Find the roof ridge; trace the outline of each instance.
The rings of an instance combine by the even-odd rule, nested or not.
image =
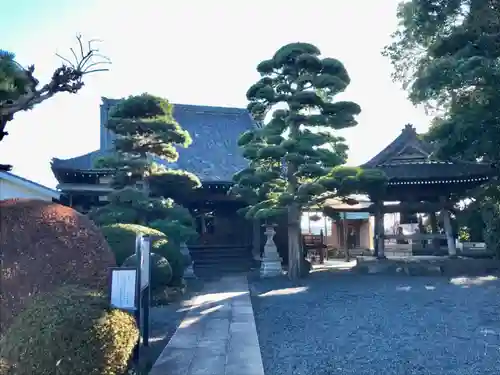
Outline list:
[[[249,112],[246,108],[242,107],[217,106],[206,105],[196,104],[173,103],[171,103],[173,106],[175,111],[176,106],[177,107],[192,108],[197,108],[211,110],[218,110],[216,111],[224,110],[239,111],[249,113]]]
[[[390,158],[391,154],[397,153],[398,151],[403,149],[411,143],[411,142],[416,141],[417,145],[421,148],[423,152],[431,154],[431,150],[426,149],[431,146],[429,143],[422,139],[420,137],[415,128],[410,124],[406,124],[397,137],[395,138],[380,151],[366,162],[361,165],[363,167],[372,167],[382,163],[389,158]]]
[[[244,107],[230,106],[213,105],[201,104],[195,104],[177,103],[169,101],[169,103],[173,105],[175,111],[175,106],[189,108],[189,107],[196,108],[201,108],[217,110],[236,110],[249,113],[248,109]],[[116,102],[126,99],[124,98],[113,98],[101,97],[103,104],[113,104],[111,103]]]

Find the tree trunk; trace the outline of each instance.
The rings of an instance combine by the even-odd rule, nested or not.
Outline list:
[[[300,211],[297,206],[294,204],[289,207],[288,214],[288,262],[288,275],[291,280],[297,280],[302,276],[303,258],[302,242],[300,239],[301,235],[300,226]]]
[[[0,116],[0,141],[2,141],[4,137],[8,134],[5,130],[7,123],[13,119],[13,116],[11,115],[6,115],[4,116]]]
[[[3,115],[5,116],[0,116],[0,142],[3,140],[6,135],[9,133],[5,131],[6,126],[9,121],[13,120],[13,115]],[[12,168],[12,166],[7,164],[0,164],[0,171],[10,171]]]

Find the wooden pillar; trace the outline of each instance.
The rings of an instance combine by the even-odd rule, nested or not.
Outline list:
[[[343,232],[344,248],[345,254],[345,258],[346,262],[350,262],[350,253],[348,237],[348,230],[347,219],[346,220],[347,214],[348,213],[344,212],[342,213],[343,217],[342,222]]]
[[[320,251],[319,258],[320,264],[324,264],[325,252],[325,241],[324,236],[323,229],[320,229],[320,246],[319,253]]]
[[[438,228],[438,224],[436,214],[435,212],[430,212],[429,215],[431,229],[431,233],[433,234],[437,234],[439,233]],[[432,248],[433,248],[435,252],[439,252],[440,246],[440,240],[438,239],[434,239],[433,237],[432,242]]]
[[[377,245],[377,258],[381,259],[385,259],[385,241],[384,236],[385,232],[384,227],[384,209],[383,202],[377,202],[377,207],[375,215],[376,238],[375,238]]]
[[[451,221],[450,214],[449,210],[444,206],[447,202],[445,197],[440,197],[440,200],[444,208],[442,209],[443,221],[445,231],[447,240],[448,251],[448,255],[451,257],[456,257],[456,245],[455,240],[453,236]]]
[[[328,260],[328,220],[327,216],[323,215],[324,227],[324,250],[323,255],[326,260]]]
[[[261,258],[261,251],[262,247],[261,238],[261,220],[252,220],[253,230],[252,251],[252,255],[254,260],[260,260]]]

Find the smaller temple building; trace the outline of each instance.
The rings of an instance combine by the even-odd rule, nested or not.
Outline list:
[[[435,156],[434,147],[423,139],[411,125],[406,125],[398,137],[374,157],[359,167],[370,169],[378,169],[384,172],[388,179],[387,188],[382,195],[365,199],[355,199],[358,203],[350,206],[339,199],[332,199],[325,202],[329,210],[339,213],[343,219],[333,224],[331,235],[327,239],[329,246],[355,248],[359,247],[373,249],[374,256],[385,257],[386,251],[388,255],[402,256],[417,255],[457,255],[456,242],[456,234],[452,230],[450,213],[458,202],[468,197],[471,190],[485,183],[499,172],[490,164],[452,160],[440,160]],[[427,232],[419,222],[422,216],[429,217],[432,229]],[[342,233],[360,233],[354,237],[355,244],[343,241]],[[437,214],[442,218],[442,225],[439,229]],[[339,231],[344,221],[348,229]],[[398,215],[398,220],[393,219]]]
[[[406,125],[399,136],[377,155],[360,167],[376,168],[384,172],[388,178],[388,187],[382,196],[372,197],[373,204],[368,208],[375,218],[374,242],[375,254],[381,257],[385,256],[385,247],[390,244],[405,250],[407,255],[434,254],[456,256],[457,252],[455,241],[456,235],[452,230],[450,212],[459,201],[467,197],[471,190],[486,182],[498,172],[491,164],[450,160],[440,160],[435,156],[434,147],[423,139],[411,125]],[[405,235],[402,230],[394,234],[385,227],[384,214],[398,212],[400,216],[407,218],[418,213],[429,215],[432,229],[427,233],[417,232]],[[443,220],[442,231],[438,228],[436,215],[439,211]],[[441,245],[443,241],[447,245],[443,252]]]

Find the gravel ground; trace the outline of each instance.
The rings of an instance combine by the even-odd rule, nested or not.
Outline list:
[[[366,375],[370,374],[399,375],[413,374],[426,375],[487,375],[500,373],[500,280],[487,279],[455,279],[451,281],[445,278],[368,275],[356,275],[347,273],[317,272],[299,284],[293,284],[284,278],[251,281],[252,299],[264,366],[266,375],[320,375],[347,374]]]

